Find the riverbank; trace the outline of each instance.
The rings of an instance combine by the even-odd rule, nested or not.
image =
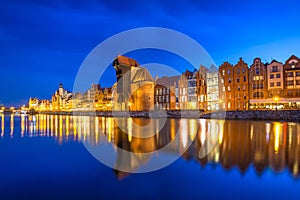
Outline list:
[[[89,111],[77,112],[79,111],[73,112],[68,111],[52,112],[38,112],[37,114],[62,115],[88,116],[116,117],[123,117],[146,118],[166,118],[164,117],[173,118],[188,118],[219,119],[224,119],[247,120],[271,120],[294,121],[300,121],[300,110],[259,110],[237,111],[225,111],[209,112],[205,112],[198,110],[173,110],[171,111],[141,111],[137,112],[131,111],[132,112],[118,111]]]

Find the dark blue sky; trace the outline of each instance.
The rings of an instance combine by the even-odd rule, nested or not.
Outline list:
[[[300,14],[298,1],[269,1],[257,0],[247,1],[229,0],[195,1],[191,0],[179,1],[164,1],[160,0],[146,1],[135,0],[131,1],[116,1],[112,0],[96,1],[76,1],[70,0],[66,1],[50,0],[43,1],[33,0],[13,0],[1,2],[0,11],[0,46],[1,74],[0,83],[1,87],[0,94],[0,104],[15,105],[26,103],[30,96],[50,99],[52,94],[61,81],[67,89],[71,90],[78,69],[84,59],[91,50],[102,41],[111,36],[127,29],[149,26],[164,27],[179,31],[195,39],[207,50],[218,66],[225,60],[235,64],[239,57],[243,57],[249,65],[255,57],[261,57],[264,62],[269,61],[273,58],[284,62],[292,53],[300,57],[300,28],[299,24]],[[160,62],[158,58],[151,60],[145,52],[142,57],[137,54],[139,63]],[[179,64],[174,62],[166,62],[170,65]],[[110,81],[104,81],[104,85],[109,85]],[[181,69],[186,68],[180,64]]]

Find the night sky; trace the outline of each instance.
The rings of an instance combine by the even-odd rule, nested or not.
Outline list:
[[[122,31],[134,28],[151,26],[169,28],[183,33],[193,38],[205,48],[218,66],[225,60],[235,64],[240,56],[250,65],[255,57],[261,57],[263,62],[270,62],[272,58],[284,62],[292,53],[300,57],[300,28],[299,24],[300,14],[298,1],[272,1],[254,0],[250,1],[230,0],[194,1],[190,0],[180,1],[143,1],[139,0],[129,1],[116,1],[112,0],[98,1],[76,1],[70,0],[66,1],[50,0],[39,1],[35,0],[13,0],[9,1],[2,1],[0,7],[0,58],[1,62],[0,95],[0,102],[8,106],[26,104],[29,97],[33,96],[50,99],[52,93],[57,89],[59,82],[63,83],[65,88],[71,91],[78,68],[91,50],[101,42],[109,37]],[[163,63],[183,70],[187,67],[171,58],[167,61],[166,56],[154,56],[157,52],[143,51],[130,56],[137,59],[141,64],[151,62]],[[104,86],[110,86],[113,80],[109,79],[100,83]]]

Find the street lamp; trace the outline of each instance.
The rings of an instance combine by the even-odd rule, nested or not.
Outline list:
[[[275,110],[277,111],[278,102],[279,98],[278,97],[274,97],[274,100],[276,104],[274,105],[276,105]]]

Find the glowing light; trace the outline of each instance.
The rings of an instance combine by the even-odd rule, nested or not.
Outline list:
[[[274,148],[276,155],[279,151],[280,145],[281,129],[281,124],[279,123],[275,123],[274,126],[274,136],[275,134]]]
[[[133,130],[132,123],[132,119],[130,118],[127,119],[128,133],[128,141],[131,142],[132,140],[132,128]]]

